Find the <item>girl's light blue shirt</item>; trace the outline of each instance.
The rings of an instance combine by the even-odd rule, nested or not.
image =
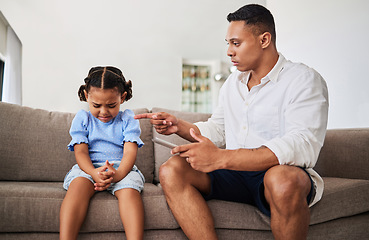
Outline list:
[[[113,162],[120,161],[123,156],[123,148],[125,142],[136,142],[139,148],[144,144],[140,138],[141,131],[138,120],[133,118],[134,114],[132,110],[127,109],[124,112],[120,111],[117,116],[110,121],[106,123],[103,122],[94,117],[91,113],[81,109],[76,115],[71,124],[70,133],[72,139],[68,146],[69,151],[74,151],[74,145],[77,144],[84,143],[88,144],[89,152],[92,163],[102,163],[106,161]]]

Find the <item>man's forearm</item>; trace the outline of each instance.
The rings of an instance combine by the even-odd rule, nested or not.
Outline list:
[[[175,133],[179,136],[191,142],[196,142],[196,141],[190,134],[190,129],[193,128],[197,134],[201,134],[200,131],[196,125],[192,123],[185,121],[181,119],[179,119],[177,125],[178,129],[179,130]]]
[[[227,150],[223,150],[221,156],[224,160],[224,169],[243,171],[261,171],[266,170],[274,166],[279,164],[277,157],[274,154],[269,148],[263,146],[255,149],[245,149]]]

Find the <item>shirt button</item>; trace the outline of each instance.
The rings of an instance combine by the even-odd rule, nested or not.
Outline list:
[[[246,130],[248,128],[245,126],[243,126],[243,130]]]

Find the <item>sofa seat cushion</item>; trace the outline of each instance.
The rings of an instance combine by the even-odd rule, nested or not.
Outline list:
[[[0,222],[0,232],[59,232],[59,212],[62,201],[66,193],[61,182],[23,182],[1,181],[0,186],[0,214],[3,218]],[[333,178],[325,178],[325,190],[322,200],[311,208],[311,221],[312,225],[340,218],[348,217],[369,211],[369,180],[364,180]],[[270,219],[261,213],[257,208],[245,204],[216,200],[212,200],[208,202],[215,219],[215,228],[231,229],[270,230]],[[119,215],[117,198],[106,192],[99,192],[92,198],[86,219],[80,232],[109,232],[122,231],[123,227]],[[142,193],[145,210],[145,230],[174,229],[179,228],[167,204],[161,187],[147,182]],[[99,221],[95,221],[98,214]]]
[[[311,208],[311,219],[310,224],[312,225],[325,222],[336,219],[357,215],[362,213],[369,212],[369,180],[334,178],[323,178],[325,182],[325,190],[321,201],[319,202]],[[208,202],[215,220],[215,224],[216,228],[265,230],[270,230],[270,219],[264,215],[255,207],[246,204],[212,200]]]
[[[0,215],[2,220],[0,222],[0,232],[59,232],[59,215],[60,207],[66,193],[62,186],[62,182],[12,182],[0,181]],[[105,191],[96,193],[91,200],[90,205],[86,219],[81,229],[81,232],[88,232],[123,231],[123,226],[119,217],[118,202],[116,197]],[[178,225],[170,212],[161,188],[150,183],[145,183],[144,189],[142,194],[145,210],[145,229],[177,229]]]
[[[365,212],[369,212],[369,180],[355,179],[339,178],[323,177],[325,187],[322,199],[314,206],[311,209],[311,224],[316,224],[329,221],[333,219],[336,219],[360,214]]]

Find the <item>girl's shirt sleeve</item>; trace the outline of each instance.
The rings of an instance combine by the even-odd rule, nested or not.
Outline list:
[[[132,110],[127,109],[123,112],[122,117],[123,123],[123,145],[125,141],[126,142],[133,142],[137,143],[138,147],[141,148],[144,144],[142,140],[140,138],[141,131],[139,123],[139,120],[135,119],[134,118],[134,114]]]
[[[88,124],[88,114],[85,110],[80,110],[73,119],[70,130],[69,132],[72,138],[71,142],[68,144],[68,148],[70,151],[74,151],[74,145],[84,143],[88,144],[88,128],[87,130]]]

